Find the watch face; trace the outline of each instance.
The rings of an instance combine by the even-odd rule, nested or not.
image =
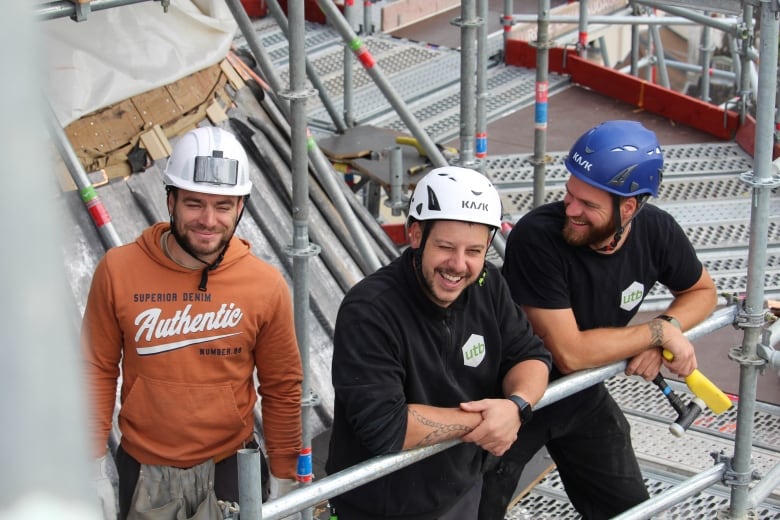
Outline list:
[[[520,414],[522,423],[527,423],[531,421],[533,414],[530,404],[527,404],[526,407],[521,410]]]

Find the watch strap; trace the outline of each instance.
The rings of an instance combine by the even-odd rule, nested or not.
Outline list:
[[[656,315],[655,319],[660,319],[668,322],[680,330],[682,330],[681,323],[675,318],[671,316],[664,314],[662,314],[657,316]]]
[[[521,424],[525,424],[531,421],[533,414],[533,408],[531,404],[521,397],[513,394],[506,398],[510,400],[518,407],[521,421]]]

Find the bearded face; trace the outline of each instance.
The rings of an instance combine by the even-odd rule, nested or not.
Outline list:
[[[611,194],[588,184],[571,175],[566,185],[566,193],[564,200],[566,219],[562,231],[565,241],[572,246],[586,246],[597,249],[609,243],[615,234],[616,225],[613,207],[614,202]]]
[[[598,222],[591,221],[586,218],[570,218],[565,221],[563,228],[563,235],[564,239],[568,244],[576,247],[583,246],[589,246],[595,248],[601,247],[605,242],[609,242],[614,235],[616,227],[614,220],[614,213],[610,212],[611,216],[609,220]]]
[[[224,249],[234,233],[243,204],[241,197],[198,193],[180,189],[168,195],[168,206],[171,217],[174,236],[188,248],[186,250],[175,244],[173,253],[180,256],[180,263],[193,253],[200,260],[193,263],[196,267],[203,262],[212,263]]]

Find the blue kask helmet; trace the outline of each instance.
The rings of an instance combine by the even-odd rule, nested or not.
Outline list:
[[[656,198],[662,177],[663,155],[655,133],[647,129],[640,122],[621,120],[605,121],[584,133],[573,145],[565,161],[565,166],[572,175],[593,186],[621,197],[629,197],[641,195],[652,195]]]

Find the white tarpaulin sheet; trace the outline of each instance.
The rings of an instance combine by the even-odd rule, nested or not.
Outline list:
[[[168,12],[164,12],[160,2],[147,2],[90,12],[85,21],[76,22],[67,17],[41,22],[46,36],[46,50],[48,62],[48,97],[54,113],[63,127],[84,115],[117,102],[175,81],[218,62],[225,57],[234,37],[237,25],[223,0],[171,0]]]

